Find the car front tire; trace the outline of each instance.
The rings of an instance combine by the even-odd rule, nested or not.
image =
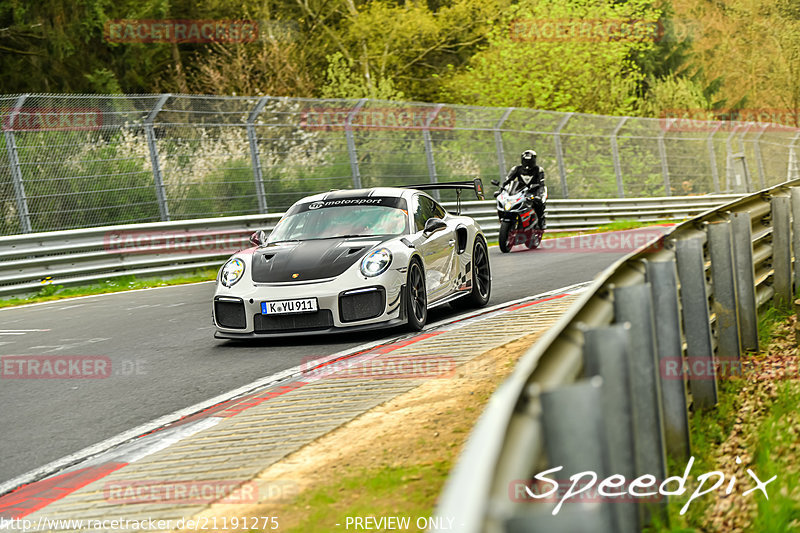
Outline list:
[[[459,300],[469,307],[478,308],[483,307],[488,304],[491,293],[491,270],[490,266],[488,248],[484,239],[477,236],[473,247],[471,277],[472,275],[472,289],[469,295]]]
[[[427,319],[427,297],[425,283],[425,275],[422,266],[418,260],[414,259],[409,265],[407,277],[406,290],[406,305],[408,328],[414,331],[420,331],[425,326]]]

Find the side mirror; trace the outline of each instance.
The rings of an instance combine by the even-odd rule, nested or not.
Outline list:
[[[498,180],[491,180],[491,183],[496,186],[499,186],[500,184]]]
[[[431,235],[446,228],[447,225],[442,219],[433,217],[427,220],[424,227],[423,234],[426,238]]]
[[[259,230],[250,235],[249,241],[250,243],[256,246],[262,245],[266,241],[266,236],[263,230]]]
[[[496,198],[500,195],[500,191],[496,191],[493,193],[495,198]]]

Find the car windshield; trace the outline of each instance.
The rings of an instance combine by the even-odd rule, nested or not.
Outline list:
[[[407,233],[408,225],[408,216],[406,211],[400,208],[381,205],[359,205],[355,206],[336,206],[313,209],[291,210],[276,226],[269,236],[267,243],[286,241],[299,241],[354,236],[374,236],[399,235]]]

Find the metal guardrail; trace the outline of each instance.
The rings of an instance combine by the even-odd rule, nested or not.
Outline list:
[[[103,227],[0,237],[0,295],[24,294],[40,289],[43,281],[59,285],[79,285],[128,275],[147,276],[178,274],[204,268],[216,268],[233,252],[247,246],[249,235],[259,229],[269,232],[283,214],[268,214]],[[716,195],[643,199],[577,200],[550,200],[548,207],[549,231],[571,231],[593,228],[619,219],[631,219],[654,222],[687,218],[736,197],[732,195]],[[482,226],[490,239],[496,238],[499,227],[494,201],[462,203],[462,213],[474,217]],[[451,210],[455,204],[444,203]]]
[[[550,479],[567,480],[572,475],[589,470],[597,473],[598,482],[618,473],[629,481],[647,474],[659,481],[684,472],[667,472],[667,456],[685,462],[690,457],[689,406],[709,408],[717,404],[717,384],[721,373],[736,374],[744,352],[758,350],[757,312],[772,301],[785,308],[792,304],[793,287],[800,287],[800,267],[793,268],[792,247],[800,251],[800,179],[744,197],[680,224],[661,239],[615,263],[599,276],[554,326],[520,360],[513,374],[498,388],[478,422],[440,498],[436,514],[453,519],[467,532],[638,532],[656,516],[665,521],[665,502],[620,504],[609,498],[594,499],[592,504],[570,503],[553,516],[555,504],[534,498],[533,475],[563,465]]]

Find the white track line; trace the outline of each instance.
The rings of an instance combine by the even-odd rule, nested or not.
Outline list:
[[[48,305],[63,305],[73,301],[91,298],[95,298],[140,292],[145,291],[150,291],[162,289],[171,289],[209,283],[217,283],[214,280],[205,281],[173,285],[135,289],[91,295],[70,297],[43,302],[38,302],[0,308],[0,312],[10,310]]]
[[[232,400],[252,392],[309,372],[319,365],[351,354],[368,350],[377,346],[399,341],[404,338],[419,335],[415,333],[393,338],[370,342],[329,355],[254,381],[245,385],[207,400],[169,414],[124,432],[26,473],[13,479],[0,484],[0,496],[5,494],[21,486],[44,478],[98,455],[132,440],[144,434],[152,432],[187,417],[224,402]],[[428,325],[423,331],[483,315],[524,302],[537,300],[553,295],[578,291],[592,282],[586,282],[568,286],[532,296],[496,305],[490,308],[469,312]]]

